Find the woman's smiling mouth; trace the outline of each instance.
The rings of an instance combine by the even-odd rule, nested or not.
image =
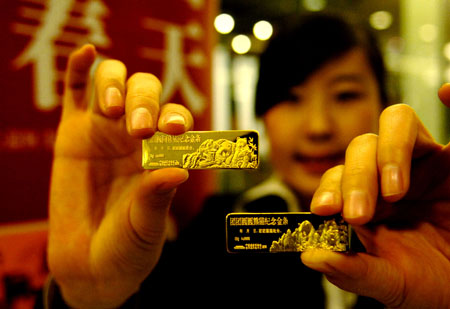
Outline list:
[[[318,156],[310,155],[306,155],[299,153],[295,153],[293,156],[294,160],[301,165],[303,169],[310,173],[317,174],[322,174],[331,168],[344,162],[345,154],[345,150],[340,152],[327,154],[328,155],[316,155]]]

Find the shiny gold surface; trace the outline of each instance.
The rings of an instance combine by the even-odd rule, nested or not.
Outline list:
[[[320,216],[307,212],[276,212],[274,213],[229,213],[226,218],[226,235],[227,251],[230,253],[278,253],[301,252],[311,248],[317,248],[340,252],[346,252],[351,250],[351,237],[352,231],[350,225],[344,221],[340,215],[326,216]]]
[[[239,130],[229,130],[227,131],[190,131],[180,135],[170,135],[158,132],[149,139],[143,140],[142,145],[142,166],[146,169],[155,169],[169,167],[179,167],[189,169],[256,169],[259,164],[259,158],[258,147],[259,135],[257,131]]]
[[[348,235],[347,225],[342,222],[337,224],[334,218],[326,221],[316,230],[312,224],[307,220],[299,223],[299,227],[292,232],[289,230],[280,237],[278,241],[273,242],[270,248],[270,252],[289,252],[287,251],[301,252],[311,248],[319,248],[334,251],[347,251],[349,238]]]

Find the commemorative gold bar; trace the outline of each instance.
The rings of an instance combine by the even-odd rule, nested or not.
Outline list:
[[[226,237],[227,251],[230,253],[291,253],[302,252],[310,248],[319,248],[339,252],[346,252],[351,250],[351,238],[352,233],[351,226],[343,220],[340,215],[330,216],[320,216],[307,212],[283,212],[279,213],[231,213],[226,216]]]
[[[180,135],[170,135],[160,132],[155,133],[151,138],[142,141],[142,165],[144,169],[157,169],[171,167],[176,167],[188,169],[256,169],[259,165],[259,132],[252,130],[227,130],[223,131],[189,131]]]

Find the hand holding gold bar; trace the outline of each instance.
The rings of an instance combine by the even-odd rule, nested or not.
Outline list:
[[[146,169],[155,169],[171,167],[178,167],[188,169],[256,169],[259,165],[259,135],[257,131],[251,130],[229,130],[225,131],[189,131],[180,135],[170,135],[160,132],[155,133],[151,138],[143,140],[142,145],[142,166]]]

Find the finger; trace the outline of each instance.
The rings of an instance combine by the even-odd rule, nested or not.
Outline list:
[[[87,94],[89,86],[89,74],[91,67],[95,60],[96,54],[95,46],[87,44],[71,53],[69,57],[67,67],[65,79],[65,96],[63,102],[64,109],[79,108],[85,108],[87,105]]]
[[[344,165],[339,165],[328,170],[324,173],[321,179],[319,186],[315,192],[312,199],[311,206],[311,212],[323,216],[332,215],[341,212],[343,204],[342,201],[341,184],[342,176],[344,169]]]
[[[446,105],[448,107],[450,107],[450,83],[444,83],[438,91],[438,95],[442,103]]]
[[[342,194],[344,202],[343,213],[344,219],[351,224],[359,225],[364,224],[371,220],[374,215],[378,192],[378,185],[376,160],[377,146],[377,136],[373,134],[365,134],[354,138],[349,145],[346,152],[345,165],[342,178]]]
[[[411,162],[413,158],[421,157],[431,151],[438,148],[431,135],[421,123],[413,109],[407,105],[403,104],[398,104],[389,107],[383,111],[380,117],[379,129],[378,150],[377,159],[379,172],[381,176],[381,193],[384,199],[389,202],[394,202],[400,200],[408,191],[410,183]]]
[[[177,104],[165,104],[161,107],[160,116],[158,122],[158,129],[163,132],[170,134],[180,134],[192,129],[194,121],[192,115],[187,108],[181,105]]]
[[[99,112],[109,117],[119,117],[123,115],[125,110],[125,102],[124,98],[125,88],[125,83],[127,72],[126,66],[121,62],[117,60],[106,60],[101,62],[96,72],[95,78],[96,94],[97,99],[93,107],[94,111]]]
[[[136,73],[130,77],[127,83],[126,106],[126,118],[127,128],[130,135],[141,138],[145,138],[151,136],[156,130],[160,107],[160,98],[162,87],[160,82],[154,75],[146,73]]]
[[[321,249],[311,249],[302,253],[301,258],[303,263],[308,267],[318,271],[324,273],[329,281],[340,288],[359,295],[371,297],[378,300],[388,306],[394,306],[399,305],[402,288],[402,276],[395,267],[385,260],[365,253],[349,254],[344,254]]]

